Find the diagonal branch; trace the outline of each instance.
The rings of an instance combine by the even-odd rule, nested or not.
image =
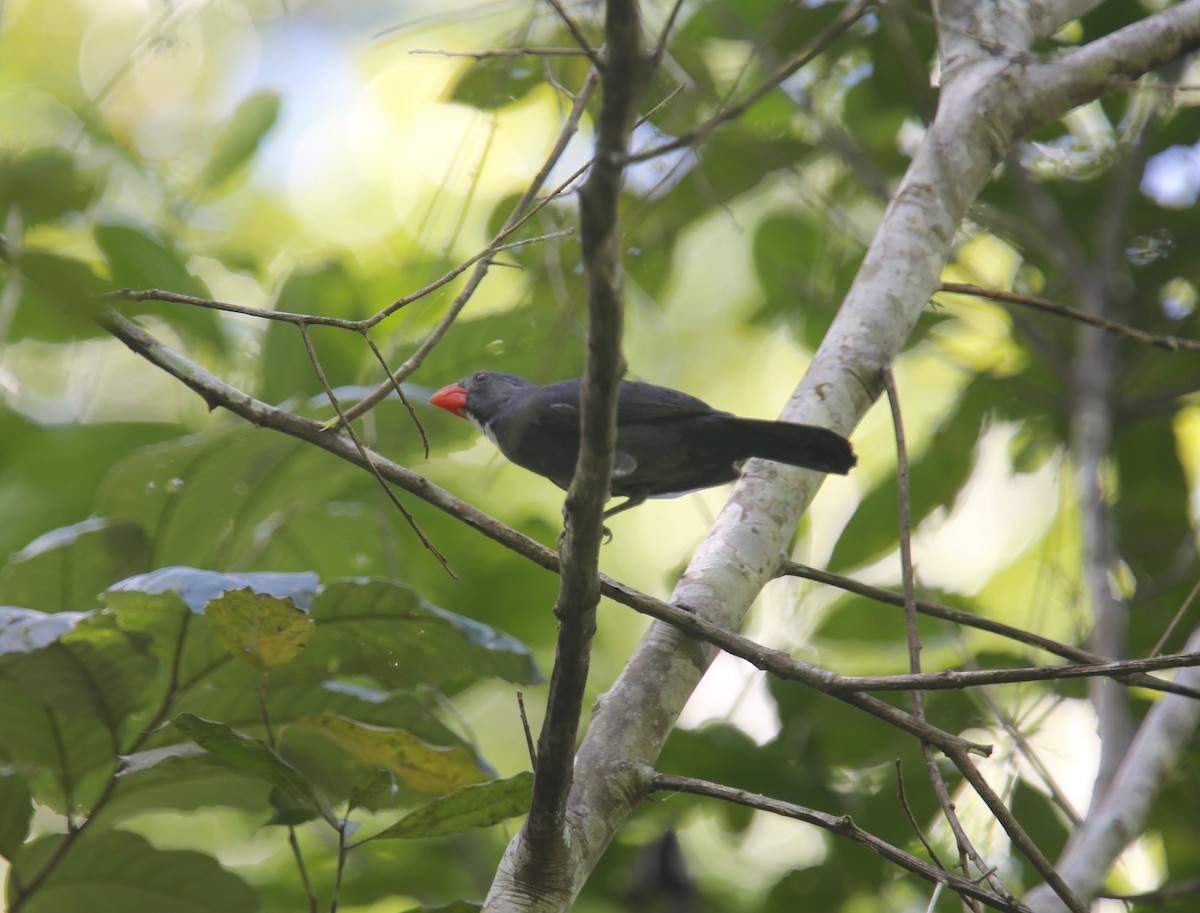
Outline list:
[[[1041,298],[964,283],[943,282],[940,286],[941,292],[983,297],[1006,304],[1016,304],[1064,317],[1149,345],[1172,351],[1200,352],[1200,341],[1169,335],[1150,333],[1104,317]]]
[[[837,816],[752,792],[689,777],[674,776],[655,772],[651,774],[651,789],[658,791],[684,793],[712,798],[790,818],[810,824],[858,844],[885,859],[934,884],[945,884],[965,898],[973,899],[1005,913],[1029,913],[1028,908],[1014,899],[984,889],[975,881],[926,862],[858,827],[848,815]]]

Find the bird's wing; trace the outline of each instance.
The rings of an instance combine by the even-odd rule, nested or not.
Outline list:
[[[617,424],[656,421],[667,419],[676,419],[691,415],[708,414],[714,412],[711,406],[699,399],[677,390],[639,382],[625,381],[620,388],[617,412]]]
[[[633,381],[623,381],[618,394],[617,424],[652,422],[715,413],[711,406],[699,399],[677,390]],[[563,431],[572,430],[577,432],[579,425],[579,389],[577,381],[544,386],[540,406],[533,415],[532,422],[549,430]]]

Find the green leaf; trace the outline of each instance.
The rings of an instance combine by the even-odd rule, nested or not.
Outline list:
[[[112,617],[94,615],[77,620],[71,630],[50,641],[41,649],[10,654],[0,659],[0,671],[5,679],[25,694],[29,700],[69,715],[99,722],[114,736],[133,723],[129,717],[150,704],[155,698],[148,687],[153,675],[154,661],[146,654],[144,638],[118,629]]]
[[[172,721],[176,729],[231,767],[266,781],[330,820],[332,815],[327,806],[304,775],[282,758],[264,742],[241,733],[226,724],[207,720],[190,713],[182,713]]]
[[[0,856],[10,860],[14,859],[18,850],[27,838],[34,809],[31,794],[26,780],[10,769],[0,769]]]
[[[292,668],[325,679],[337,669],[353,668],[392,690],[430,682],[451,693],[487,676],[497,676],[511,682],[524,683],[542,680],[530,648],[492,627],[431,605],[410,588],[389,580],[356,578],[331,581],[319,592],[311,611],[319,632]]]
[[[281,104],[280,96],[273,92],[260,92],[246,98],[239,105],[214,145],[209,158],[196,180],[196,193],[201,194],[218,189],[253,157],[265,136],[276,122]]]
[[[150,770],[175,759],[199,757],[205,754],[204,748],[192,743],[180,743],[162,747],[120,756],[122,766],[117,776],[124,777]]]
[[[463,787],[450,794],[438,798],[408,815],[370,839],[412,839],[445,836],[477,828],[488,827],[515,816],[528,813],[532,793],[533,773],[523,772],[511,778]]]
[[[70,715],[58,712],[33,699],[27,691],[7,679],[12,665],[6,664],[5,673],[0,676],[0,755],[23,771],[35,800],[61,814],[86,810],[113,769],[113,734],[95,717]]]
[[[115,581],[141,570],[148,559],[148,544],[141,528],[131,523],[102,519],[92,519],[45,533],[12,556],[0,576],[0,602],[32,607],[44,612],[92,609],[97,603],[97,595]]]
[[[29,653],[41,649],[68,634],[83,620],[91,616],[91,612],[64,612],[48,614],[34,610],[8,606],[0,606],[0,656],[13,653]]]
[[[217,639],[232,655],[259,670],[269,670],[292,660],[302,651],[314,633],[314,622],[289,599],[281,599],[246,588],[226,592],[206,605],[205,614]]]
[[[544,85],[542,68],[538,66],[530,66],[528,59],[498,57],[476,61],[462,70],[462,76],[454,85],[451,97],[453,101],[487,111],[498,109],[518,101],[535,88]],[[573,77],[563,76],[568,80]]]
[[[21,155],[9,150],[0,155],[0,224],[3,224],[13,206],[19,209],[21,221],[26,228],[39,223],[54,221],[72,212],[80,212],[89,207],[100,191],[96,176],[82,174],[76,167],[76,160],[61,149],[42,148]]]
[[[322,735],[332,741],[361,765],[391,771],[402,784],[421,792],[442,795],[466,785],[479,783],[487,779],[488,773],[469,750],[461,746],[433,746],[403,729],[367,725],[347,718],[331,714],[312,714],[297,719],[288,724],[288,729]]]
[[[79,835],[46,880],[35,891],[23,897],[19,886],[29,881],[44,858],[66,838],[62,834],[43,838],[19,856],[9,880],[8,891],[10,906],[21,899],[23,913],[212,913],[252,913],[259,907],[256,892],[240,878],[221,867],[212,857],[195,851],[157,850],[141,836],[121,831],[100,833],[90,830]]]
[[[188,270],[185,255],[175,250],[171,244],[133,226],[109,223],[96,225],[95,234],[96,243],[108,261],[113,283],[118,286],[139,289],[159,288],[199,297],[208,297],[208,291],[201,281]],[[183,310],[194,310],[182,305],[163,304],[164,313]]]
[[[295,513],[303,511],[311,518],[307,525],[321,528],[313,537],[337,556],[362,552],[361,536],[346,536],[347,541],[329,540],[327,528],[335,505],[348,484],[361,484],[362,473],[303,442],[272,432],[231,423],[220,423],[211,431],[140,449],[117,462],[103,481],[94,509],[101,516],[118,517],[140,523],[154,542],[157,564],[224,569],[248,553],[259,556],[258,566],[284,571],[323,571],[324,556],[319,549],[291,549]],[[333,576],[348,572],[344,561],[335,565]]]
[[[101,330],[89,317],[90,297],[110,289],[112,284],[98,277],[90,264],[71,257],[28,249],[13,258],[14,269],[20,276],[18,303],[9,338],[15,341],[26,337],[53,342],[62,342],[101,335]]]
[[[166,810],[187,811],[220,806],[248,810],[259,816],[268,805],[269,786],[260,779],[235,769],[194,743],[182,742],[121,756],[115,793],[100,813],[108,825],[141,814]],[[164,728],[156,737],[175,736],[174,731]]]
[[[350,809],[358,808],[370,803],[383,796],[396,790],[395,778],[391,772],[377,768],[362,772],[356,779],[350,791],[347,802]]]
[[[116,224],[98,224],[94,231],[95,241],[107,260],[113,286],[136,289],[163,289],[200,298],[210,298],[210,292],[202,281],[189,270],[187,253],[175,248],[174,241],[164,234],[152,233],[130,225]],[[226,338],[220,327],[218,311],[183,304],[151,301],[113,304],[121,310],[136,313],[152,312],[185,334],[185,338],[202,340],[220,351],[225,347]]]
[[[163,424],[122,422],[101,424],[47,426],[32,422],[11,411],[0,410],[0,440],[5,441],[5,451],[0,463],[0,513],[6,520],[0,527],[0,555],[10,555],[47,531],[76,522],[78,518],[92,515],[97,485],[111,467],[130,453],[169,434],[178,434],[178,429]],[[147,547],[130,544],[123,569],[91,591],[98,592],[116,580],[147,568],[142,562]],[[45,604],[0,596],[0,601],[47,609]]]
[[[131,577],[113,585],[103,595],[110,605],[126,603],[125,595],[156,595],[173,592],[193,613],[203,614],[206,606],[233,590],[246,590],[253,593],[288,601],[302,608],[311,604],[318,582],[317,574],[310,573],[266,573],[226,574],[189,567],[166,567],[152,572]]]
[[[273,812],[269,820],[265,822],[265,826],[296,826],[314,820],[319,817],[318,813],[308,805],[299,801],[288,792],[276,787],[270,791],[269,802]]]

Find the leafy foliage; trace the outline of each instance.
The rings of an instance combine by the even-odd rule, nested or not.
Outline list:
[[[451,60],[401,53],[419,47],[572,47],[576,37],[541,4],[397,29],[380,4],[351,4],[351,32],[387,38],[350,52],[313,10],[248,18],[219,4],[150,21],[83,11],[65,23],[52,4],[26,4],[4,20],[0,124],[0,441],[0,843],[12,911],[293,910],[310,906],[297,857],[321,902],[472,911],[490,882],[509,821],[528,807],[528,753],[510,691],[539,683],[554,640],[553,577],[427,504],[400,498],[458,576],[446,575],[367,474],[302,441],[213,414],[175,379],[135,361],[95,320],[108,304],[246,395],[324,420],[334,416],[296,326],[163,301],[97,301],[115,288],[153,289],[326,318],[363,320],[480,252],[542,160],[589,65],[582,55]],[[770,415],[827,331],[934,104],[935,32],[921,3],[879,5],[783,84],[681,152],[630,169],[623,210],[630,368],[637,377],[684,387],[725,409]],[[945,294],[933,302],[897,369],[910,435],[910,496],[923,594],[997,620],[1082,643],[1089,627],[1073,449],[1083,334],[1061,317]],[[947,276],[1087,308],[1097,284],[1106,291],[1110,317],[1152,332],[1200,338],[1200,239],[1193,204],[1156,193],[1149,176],[1173,155],[1194,155],[1200,106],[1171,85],[1196,81],[1179,65],[1035,133],[995,175],[959,235]],[[433,351],[421,348],[467,280],[454,279],[369,330],[391,369],[420,353],[403,387],[424,432],[393,393],[356,425],[368,445],[546,543],[559,532],[561,493],[489,455],[466,422],[421,407],[430,390],[486,367],[551,381],[580,372],[586,287],[576,238],[557,237],[495,253],[488,277]],[[939,854],[956,857],[912,739],[797,685],[774,682],[716,720],[676,732],[656,766],[844,815],[923,858],[897,784]],[[1129,606],[1129,655],[1150,652],[1196,584],[1196,358],[1113,337],[1107,349],[1113,439],[1100,469],[1120,560],[1112,579]],[[579,904],[587,912],[630,908],[663,830],[673,828],[710,907],[733,911],[926,909],[925,890],[861,849],[793,827],[782,840],[748,809],[679,796],[645,804],[597,870]],[[681,137],[742,97],[827,27],[842,4],[710,1],[684,5],[665,59],[649,86],[647,109],[686,87],[634,133],[637,151]],[[929,698],[933,723],[996,744],[996,771],[1017,816],[1052,856],[1069,832],[1063,801],[1020,756],[1054,705],[1086,716],[1083,685],[1026,684]],[[849,482],[831,482],[797,546],[797,557],[896,583],[897,495],[891,434],[872,416],[855,435],[863,463]],[[780,646],[841,672],[887,674],[908,668],[901,612],[801,587],[764,603]],[[655,593],[669,588],[720,495],[649,505],[617,519],[604,570]],[[1194,749],[1183,774],[1170,773],[1135,854],[1159,882],[1196,878]],[[1045,661],[1042,651],[923,619],[926,668],[983,668]],[[382,369],[359,332],[313,325],[310,338],[332,389],[349,406],[382,381]],[[596,697],[612,682],[641,630],[621,608],[604,608],[591,677]],[[1108,0],[1041,49],[1048,54],[1145,17],[1145,3]],[[574,203],[553,201],[513,237],[521,241],[575,226]],[[997,837],[988,848],[1006,883],[1020,889],[1038,876]],[[597,48],[601,24],[578,4],[570,9]],[[544,190],[587,156],[573,145]],[[661,25],[667,6],[646,3],[648,22]],[[1090,772],[1049,772],[1072,786]]]

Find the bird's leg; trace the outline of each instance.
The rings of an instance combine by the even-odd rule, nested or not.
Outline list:
[[[647,499],[647,494],[643,492],[637,494],[631,495],[622,503],[605,511],[602,515],[603,519],[608,519],[616,514],[640,505]]]
[[[647,499],[647,494],[639,493],[627,497],[625,501],[618,505],[605,511],[602,515],[603,520],[616,514],[640,505]],[[564,522],[564,528],[556,538],[556,545],[560,547],[565,539],[568,515],[564,504],[563,512]],[[611,543],[613,537],[612,532],[606,525],[602,525],[602,529],[605,539],[605,544]]]

